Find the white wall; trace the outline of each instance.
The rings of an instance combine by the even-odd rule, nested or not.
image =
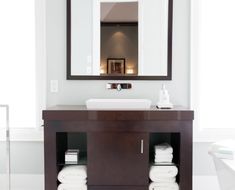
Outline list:
[[[174,0],[173,33],[173,72],[172,81],[124,81],[133,83],[133,90],[125,90],[118,92],[115,90],[105,90],[105,84],[111,81],[70,81],[66,80],[66,0],[47,0],[47,80],[48,78],[47,85],[47,107],[59,104],[85,104],[85,100],[93,97],[100,98],[107,98],[105,97],[116,98],[124,97],[127,98],[146,98],[151,99],[154,104],[158,101],[158,93],[162,83],[164,82],[169,90],[171,97],[173,103],[178,105],[189,106],[190,64],[189,60],[190,52],[190,41],[189,37],[190,31],[190,0]],[[194,143],[194,175],[215,175],[215,171],[213,163],[207,153],[209,143]],[[59,93],[50,93],[49,88],[49,82],[54,79],[59,80]]]
[[[159,90],[163,81],[130,81],[133,85],[133,89],[119,92],[115,91],[116,90],[110,91],[105,89],[105,84],[110,81],[70,81],[66,80],[66,0],[47,0],[47,70],[48,87],[47,92],[47,106],[50,106],[58,104],[85,104],[85,100],[94,97],[98,98],[107,97],[117,98],[121,97],[130,98],[149,98],[155,103],[157,102]],[[189,9],[190,2],[187,0],[175,0],[174,5],[173,49],[173,80],[165,82],[170,92],[173,103],[178,105],[189,106]],[[50,93],[49,88],[49,82],[53,79],[59,80],[59,93]]]
[[[129,97],[150,98],[155,104],[158,97],[158,92],[163,81],[130,81],[133,85],[133,89],[129,91],[124,91],[119,92],[115,91],[109,91],[105,89],[105,84],[110,81],[66,81],[66,14],[65,10],[66,4],[66,0],[47,0],[47,70],[47,107],[58,104],[84,104],[86,99],[93,97]],[[190,0],[174,0],[174,23],[173,58],[173,80],[166,83],[171,95],[173,103],[178,105],[189,106],[189,79],[190,75],[189,70],[189,9]],[[12,157],[11,161],[12,165],[12,173],[21,174],[39,174],[41,180],[33,180],[40,184],[37,186],[43,185],[43,167],[44,163],[43,142],[34,143],[36,142],[14,142],[12,145]],[[215,171],[212,159],[207,155],[207,150],[210,143],[202,143],[194,143],[193,169],[194,175],[201,176],[208,176],[215,175]],[[54,94],[49,92],[49,82],[53,79],[59,80],[59,92]],[[195,189],[216,189],[214,188],[204,188],[205,181],[200,182],[196,181],[196,185],[201,187]],[[0,145],[0,152],[4,153],[5,147],[1,142]],[[0,163],[5,163],[4,156],[0,155]],[[2,166],[0,169],[0,175],[5,172]],[[214,178],[211,182],[206,181],[207,184],[214,184]],[[23,179],[19,184],[23,184],[22,181],[26,181],[27,177],[23,177]]]
[[[58,104],[84,104],[85,100],[91,97],[132,97],[149,98],[156,104],[159,89],[163,81],[131,81],[133,88],[132,90],[118,92],[116,91],[109,91],[105,89],[105,84],[109,81],[66,81],[66,61],[65,57],[66,43],[66,27],[65,22],[66,16],[65,14],[66,0],[47,0],[47,63],[48,71],[47,75],[48,79],[47,100],[47,106]],[[170,92],[173,102],[176,104],[187,106],[189,105],[189,0],[174,0],[174,30],[173,53],[173,80],[166,82]],[[43,142],[37,143],[14,142],[12,145],[12,173],[43,173]],[[215,173],[212,161],[207,154],[208,143],[194,143],[194,174],[199,175],[214,175]],[[59,93],[54,94],[49,92],[49,81],[52,79],[59,79]],[[1,145],[1,149],[5,149]],[[2,161],[3,157],[0,158]]]

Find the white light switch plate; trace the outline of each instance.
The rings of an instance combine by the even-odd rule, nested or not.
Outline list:
[[[58,80],[51,80],[50,83],[50,92],[53,93],[57,93],[58,91]]]

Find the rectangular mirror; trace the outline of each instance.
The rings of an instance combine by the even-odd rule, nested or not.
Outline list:
[[[67,79],[72,80],[151,80],[171,80],[172,70],[172,20],[173,4],[172,0],[80,0],[67,0]]]

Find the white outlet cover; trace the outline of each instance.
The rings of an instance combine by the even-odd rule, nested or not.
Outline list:
[[[55,93],[59,92],[58,91],[58,80],[51,80],[50,83],[50,92]]]

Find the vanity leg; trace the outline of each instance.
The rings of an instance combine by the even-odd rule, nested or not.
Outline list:
[[[192,138],[192,123],[191,121],[187,121],[181,129],[181,133],[180,152],[180,166],[179,170],[180,176],[180,189],[183,190],[192,190],[192,179],[193,175],[192,170],[192,147],[193,149],[192,143],[193,139]]]
[[[45,170],[44,168],[45,174],[45,190],[56,190],[57,188],[57,172],[56,153],[56,133],[53,129],[53,123],[51,122],[46,122],[44,128],[44,159],[45,165],[44,163]]]

